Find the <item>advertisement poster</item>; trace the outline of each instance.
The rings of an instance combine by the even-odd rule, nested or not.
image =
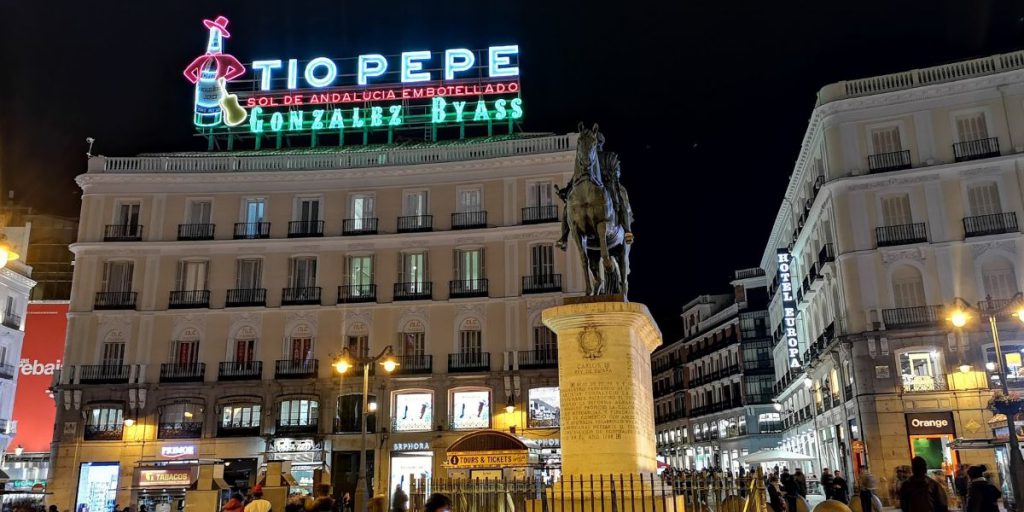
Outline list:
[[[76,510],[87,510],[91,512],[110,512],[114,509],[119,472],[119,465],[115,462],[87,462],[81,464],[81,468],[76,503]]]
[[[534,388],[529,390],[529,398],[528,427],[535,428],[557,427],[560,423],[560,396],[558,387],[546,387],[544,388]]]
[[[21,445],[25,453],[49,452],[55,423],[56,405],[48,390],[52,383],[55,372],[60,369],[64,349],[69,303],[42,303],[32,302],[28,305],[25,323],[25,334],[18,371],[18,380],[12,418],[18,422],[17,433],[10,446]]]
[[[395,399],[394,420],[394,431],[428,431],[433,429],[432,406],[432,393],[404,393],[396,395]]]
[[[452,397],[452,409],[451,428],[456,430],[467,429],[481,429],[490,427],[490,391],[465,391],[463,392],[453,392]]]

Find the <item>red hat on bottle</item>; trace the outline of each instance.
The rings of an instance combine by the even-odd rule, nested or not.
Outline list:
[[[222,16],[218,16],[215,20],[204,19],[203,24],[209,29],[217,28],[221,33],[223,37],[228,38],[230,37],[230,34],[226,28],[229,21],[226,17]]]

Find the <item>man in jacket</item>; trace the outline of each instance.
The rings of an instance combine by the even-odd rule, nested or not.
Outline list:
[[[900,507],[903,512],[948,512],[948,502],[945,494],[936,482],[927,476],[927,462],[921,456],[912,458],[911,469],[912,475],[900,486]]]

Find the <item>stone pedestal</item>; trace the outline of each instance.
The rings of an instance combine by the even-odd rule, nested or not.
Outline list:
[[[591,302],[585,300],[547,309],[542,312],[542,322],[557,334],[559,359],[559,383],[560,388],[562,475],[650,475],[657,470],[650,354],[661,342],[661,333],[645,306],[638,303],[614,302]]]

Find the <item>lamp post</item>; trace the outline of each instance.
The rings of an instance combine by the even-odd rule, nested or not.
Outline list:
[[[376,403],[371,407],[368,401],[369,375],[373,364],[378,362],[388,374],[392,373],[399,365],[394,356],[392,348],[389,344],[380,353],[373,357],[365,356],[353,358],[346,347],[338,357],[336,357],[333,366],[340,375],[344,375],[348,370],[358,365],[362,365],[363,371],[361,414],[361,449],[359,455],[359,470],[357,482],[357,490],[360,482],[364,482],[365,488],[365,498],[362,505],[362,510],[368,510],[368,504],[372,496],[372,486],[367,477],[366,457],[367,443],[367,418],[369,413],[377,411]]]
[[[972,313],[988,320],[996,356],[995,370],[999,380],[1001,389],[1005,396],[1009,396],[1004,356],[1001,350],[997,321],[1000,316],[1014,316],[1024,323],[1024,294],[1019,292],[1004,304],[995,304],[990,297],[974,306],[960,297],[954,298],[954,305],[949,319],[953,326],[958,329],[963,327],[970,321]],[[1009,459],[1009,471],[1015,505],[1018,511],[1024,504],[1024,460],[1020,451],[1015,422],[1015,413],[1005,414],[1008,433]]]

